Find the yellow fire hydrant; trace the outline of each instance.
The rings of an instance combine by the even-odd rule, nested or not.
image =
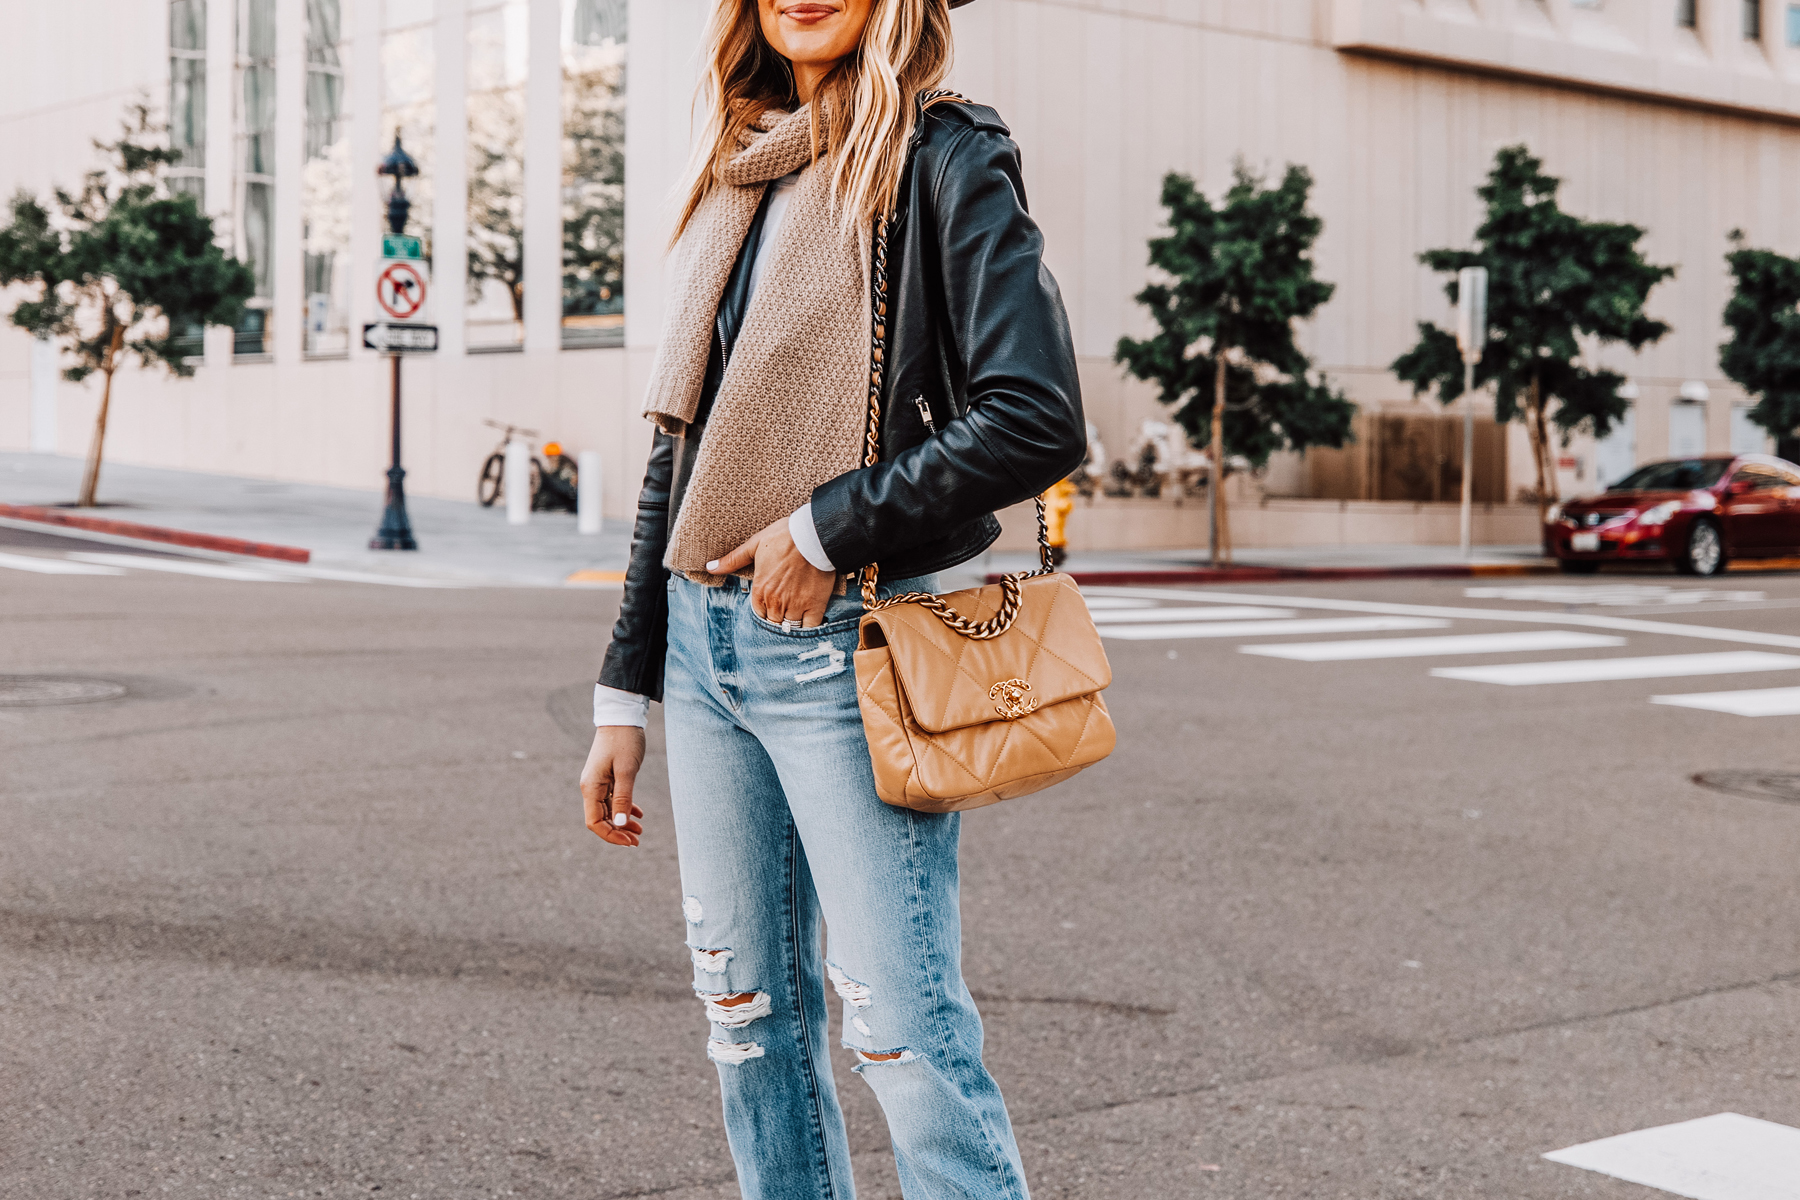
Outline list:
[[[1067,559],[1067,520],[1074,507],[1074,498],[1077,488],[1073,481],[1065,478],[1055,484],[1044,493],[1049,541],[1052,563],[1059,565]]]

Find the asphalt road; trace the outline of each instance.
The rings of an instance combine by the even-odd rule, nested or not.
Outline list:
[[[1800,576],[1735,574],[1711,586],[1665,577],[1356,583],[1096,596],[1114,611],[1273,606],[1279,620],[1415,620],[1403,629],[1195,637],[1204,620],[1168,614],[1187,634],[1109,641],[1120,744],[1112,759],[1056,790],[973,814],[965,823],[966,964],[1038,1198],[1649,1197],[1660,1194],[1538,1157],[1592,1139],[1728,1110],[1800,1126],[1800,802],[1697,786],[1696,772],[1800,772],[1799,716],[1746,717],[1651,702],[1651,696],[1800,686],[1800,670],[1516,686],[1431,675],[1433,668],[1707,653],[1800,654],[1755,638],[1800,635]],[[254,582],[111,565],[121,574],[43,574],[0,565],[0,673],[123,684],[124,695],[85,703],[0,708],[0,1190],[6,1200],[142,1197],[735,1197],[700,1007],[691,995],[658,729],[641,797],[649,832],[640,851],[606,849],[582,828],[574,780],[584,754],[587,699],[617,593],[574,589],[418,589],[305,579]],[[1549,631],[1624,639],[1600,648],[1319,662],[1243,653],[1254,645]],[[839,1068],[863,1197],[899,1197],[878,1108],[844,1061]],[[70,543],[0,531],[0,553],[60,562]],[[1617,584],[1764,593],[1674,606]],[[1468,596],[1471,587],[1615,587],[1604,606],[1586,592]],[[1712,638],[1639,624],[1741,632]]]

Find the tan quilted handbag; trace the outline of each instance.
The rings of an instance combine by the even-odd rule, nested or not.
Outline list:
[[[1114,724],[1099,693],[1111,683],[1110,664],[1075,580],[1052,569],[1042,498],[1037,501],[1041,569],[1004,577],[1000,584],[946,594],[908,593],[878,601],[876,564],[861,573],[864,607],[855,659],[859,701],[880,798],[889,804],[927,812],[947,812],[980,807],[1050,787],[1109,755],[1115,744]],[[873,367],[865,467],[879,462],[880,401],[887,293],[887,221],[881,221],[875,246]]]

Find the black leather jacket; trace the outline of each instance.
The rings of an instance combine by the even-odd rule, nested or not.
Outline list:
[[[884,578],[905,578],[946,569],[981,554],[1001,532],[994,513],[1038,494],[1076,469],[1086,453],[1086,436],[1071,336],[1058,286],[1042,262],[1043,237],[1027,211],[1018,149],[994,109],[958,101],[940,101],[922,114],[889,233],[890,301],[879,464],[838,476],[815,489],[810,505],[825,554],[844,572],[878,561]],[[661,700],[667,629],[667,536],[748,299],[748,273],[764,219],[759,211],[721,301],[699,415],[683,439],[657,432],[646,471],[622,605],[600,676],[601,684]]]

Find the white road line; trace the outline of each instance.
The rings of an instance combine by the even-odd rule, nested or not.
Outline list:
[[[296,578],[225,564],[138,555],[78,552],[70,552],[67,558],[82,562],[113,566],[248,582],[298,582]]]
[[[1800,636],[1756,632],[1692,624],[1583,614],[1418,605],[1223,591],[1111,587],[1083,589],[1105,595],[1134,593],[1144,597],[1216,604],[1252,604],[1294,608],[1500,622],[1523,624],[1546,624],[1711,640],[1800,650]]]
[[[1800,669],[1800,656],[1753,651],[1734,651],[1701,654],[1570,660],[1475,667],[1436,668],[1431,671],[1432,676],[1511,686],[1643,679]]]
[[[1447,627],[1451,622],[1435,619],[1370,617],[1366,618],[1334,618],[1311,620],[1281,620],[1218,622],[1188,622],[1157,625],[1106,625],[1098,628],[1104,638],[1128,640],[1151,640],[1244,637],[1322,633],[1372,632]]]
[[[1713,711],[1748,717],[1800,715],[1800,687],[1653,696],[1652,703]]]
[[[1133,599],[1118,597],[1101,597],[1092,595],[1084,591],[1083,598],[1089,609],[1093,611],[1121,609],[1139,609],[1152,607],[1154,602],[1147,599]]]
[[[1097,625],[1123,624],[1149,622],[1222,621],[1256,619],[1286,619],[1294,617],[1294,609],[1244,606],[1226,606],[1215,608],[1188,607],[1149,608],[1126,610],[1102,610],[1091,614]]]
[[[1697,1200],[1800,1200],[1800,1129],[1732,1113],[1725,1113],[1598,1140],[1542,1155],[1549,1161],[1570,1165]]]
[[[1309,662],[1344,661],[1370,659],[1597,648],[1624,645],[1624,638],[1562,630],[1543,630],[1506,633],[1300,643],[1291,645],[1271,644],[1239,647],[1242,653]]]
[[[91,575],[124,575],[125,571],[111,567],[72,562],[59,558],[55,559],[5,553],[0,553],[0,567],[42,574]]]
[[[284,564],[265,568],[272,573],[297,578],[417,588],[464,588],[475,585],[455,580],[395,575],[320,567]]]

